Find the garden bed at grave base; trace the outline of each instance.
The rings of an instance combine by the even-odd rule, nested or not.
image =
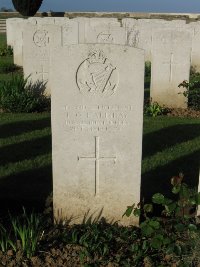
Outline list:
[[[94,248],[90,256],[85,249],[87,245],[67,244],[63,242],[59,242],[59,235],[62,236],[64,232],[59,228],[51,228],[48,233],[45,233],[47,240],[43,247],[41,245],[38,252],[34,256],[27,258],[20,249],[20,243],[17,252],[15,252],[11,249],[5,252],[0,251],[0,266],[3,267],[159,267],[199,267],[200,261],[198,257],[199,252],[198,247],[194,255],[185,255],[175,256],[165,251],[159,250],[156,251],[158,261],[154,262],[150,257],[141,255],[144,251],[140,255],[134,251],[139,243],[139,240],[137,240],[130,242],[137,230],[132,228],[117,229],[121,232],[121,236],[114,231],[115,226],[111,232],[117,234],[111,238],[115,239],[115,243],[109,245],[109,254],[106,250],[107,240],[102,239],[101,245],[98,248],[97,243],[93,243]],[[141,260],[135,264],[136,257],[141,257]],[[95,228],[90,225],[86,228]],[[112,226],[104,226],[108,229]],[[104,250],[100,253],[100,247]],[[74,228],[68,229],[69,232]],[[114,250],[110,250],[112,246]],[[129,236],[125,241],[128,234]],[[132,237],[130,236],[132,231]]]
[[[180,108],[176,108],[172,109],[169,109],[169,113],[168,111],[167,116],[172,117],[187,117],[196,118],[200,118],[200,110],[195,110],[191,108],[184,109]]]

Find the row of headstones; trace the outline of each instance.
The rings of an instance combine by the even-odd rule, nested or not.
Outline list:
[[[118,21],[114,19],[93,19],[79,18],[72,20],[53,18],[54,25],[49,24],[41,19],[31,19],[22,23],[14,21],[12,26],[7,23],[8,43],[10,36],[9,30],[13,30],[14,50],[21,40],[23,55],[23,67],[26,76],[30,74],[33,80],[40,79],[44,81],[49,80],[48,87],[51,92],[52,147],[53,163],[53,198],[55,220],[66,219],[75,224],[88,219],[96,219],[102,216],[109,220],[120,221],[125,224],[137,223],[137,219],[131,217],[122,219],[122,215],[129,204],[140,202],[141,173],[144,79],[144,72],[145,50],[129,46],[127,40],[131,40],[128,27],[121,27]],[[159,82],[160,90],[164,88],[162,84],[165,80],[172,85],[178,74],[180,81],[187,78],[182,73],[189,75],[191,40],[189,33],[179,28],[175,29],[167,29],[155,33],[155,42],[152,54],[152,64],[155,64],[162,76],[157,77]]]
[[[150,93],[152,100],[168,107],[187,107],[187,100],[183,94],[183,90],[177,86],[184,80],[189,80],[190,67],[192,63],[198,72],[200,69],[200,51],[199,47],[200,33],[200,22],[193,22],[188,24],[183,20],[176,20],[168,21],[160,19],[122,19],[121,23],[115,18],[76,18],[72,19],[66,18],[29,18],[28,20],[18,19],[7,19],[7,44],[14,47],[14,60],[15,64],[23,66],[25,75],[27,76],[31,75],[31,79],[35,81],[39,79],[43,81],[48,81],[50,47],[57,46],[63,46],[72,44],[91,43],[108,43],[122,45],[127,45],[133,47],[140,48],[145,50],[145,60],[152,62],[151,79],[151,88]],[[48,82],[46,92],[50,94]]]

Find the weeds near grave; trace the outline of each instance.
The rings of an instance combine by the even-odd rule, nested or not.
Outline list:
[[[160,115],[163,115],[167,113],[168,109],[165,109],[167,108],[161,106],[156,102],[151,102],[150,100],[150,104],[145,105],[144,110],[144,114],[148,116],[156,117]]]
[[[185,88],[185,91],[183,93],[184,96],[188,98],[188,106],[191,107],[196,110],[200,110],[200,76],[197,75],[192,82],[189,82],[185,80],[177,86]]]
[[[28,112],[26,113],[35,112],[40,112],[48,110],[50,106],[50,98],[44,95],[45,84],[39,81],[33,84],[33,83],[28,81],[28,78],[24,78],[22,74],[13,75],[11,80],[3,82],[0,87],[0,107],[3,111],[16,113],[19,112]]]
[[[11,248],[15,251],[16,251],[16,247],[12,240],[10,238],[10,233],[8,233],[6,229],[3,227],[4,226],[0,224],[0,249],[2,252],[6,252],[9,248]]]
[[[132,264],[134,260],[127,259],[128,256],[132,254],[132,244],[137,241],[138,236],[138,232],[136,227],[121,227],[116,223],[111,225],[107,223],[104,219],[97,223],[80,225],[75,226],[65,235],[63,235],[63,242],[81,246],[82,248],[79,255],[81,263],[85,266],[98,266],[101,264],[107,264],[110,262],[115,262],[122,266],[134,266],[132,265],[128,265],[129,260]]]
[[[11,215],[10,217],[12,228],[13,233],[15,240],[16,247],[19,246],[18,241],[19,239],[20,243],[21,249],[26,256],[28,258],[32,257],[35,253],[37,249],[39,241],[41,240],[43,232],[42,229],[41,217],[34,213],[29,214],[31,215],[27,215],[25,209],[23,209],[23,215],[15,218],[14,219]]]
[[[27,214],[24,208],[23,210],[23,214],[22,215],[15,218],[10,215],[10,227],[4,227],[1,223],[0,228],[0,249],[2,252],[6,252],[10,249],[16,252],[19,250],[28,258],[34,256],[37,250],[38,246],[43,234],[41,216],[38,215],[34,213],[27,215]]]
[[[174,260],[178,258],[179,266],[193,266],[192,256],[197,244],[196,239],[198,229],[195,222],[190,213],[191,208],[196,209],[200,203],[200,194],[194,189],[189,188],[187,184],[183,183],[183,175],[179,173],[179,176],[171,178],[172,189],[172,193],[176,195],[178,199],[174,200],[170,199],[159,193],[154,194],[152,198],[152,203],[141,205],[142,204],[128,206],[123,216],[129,216],[132,214],[135,216],[139,216],[143,213],[145,220],[140,224],[141,238],[141,243],[134,245],[136,253],[140,256],[137,260],[141,261],[143,259],[156,264],[173,264]],[[152,217],[153,205],[161,205],[163,208],[162,217]],[[189,265],[185,260],[187,257],[189,260]],[[162,258],[160,259],[159,254]]]

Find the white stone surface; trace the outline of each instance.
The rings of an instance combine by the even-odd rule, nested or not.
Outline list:
[[[14,64],[18,65],[19,66],[23,66],[23,31],[26,24],[27,26],[27,20],[24,20],[20,21],[16,21],[15,24],[15,31],[13,33],[13,52]]]
[[[91,215],[93,220],[100,214],[108,220],[118,221],[123,224],[137,223],[138,219],[133,217],[127,218],[122,216],[127,206],[140,201],[141,167],[142,139],[143,110],[144,74],[144,51],[126,46],[102,44],[82,44],[56,48],[52,50],[50,65],[50,78],[52,106],[51,113],[52,123],[53,169],[53,187],[54,215],[56,220],[65,219],[71,219],[71,223],[81,223],[86,215],[87,219]]]
[[[64,24],[62,24],[61,33],[61,45],[63,46],[73,44],[78,44],[79,42],[79,25],[77,21],[70,20],[66,20]]]
[[[6,31],[7,45],[11,46],[12,48],[14,45],[15,37],[15,33],[17,29],[16,27],[16,23],[19,22],[23,21],[23,19],[19,18],[8,18],[10,19],[6,19]]]
[[[197,72],[200,72],[200,23],[198,22],[194,22],[196,23],[190,23],[189,26],[191,26],[192,36],[192,46],[191,63],[192,65]]]
[[[151,61],[152,40],[153,32],[158,30],[162,30],[163,28],[168,29],[180,28],[180,27],[184,28],[186,23],[185,20],[177,20],[169,21],[161,19],[137,19],[139,20],[128,18],[124,18],[126,19],[122,19],[122,24],[125,29],[126,29],[127,39],[127,45],[146,50],[145,51],[145,60],[147,61]]]
[[[177,29],[173,30],[167,30],[163,29],[162,31],[155,31],[153,37],[152,61],[151,70],[151,87],[150,94],[153,102],[157,102],[161,105],[164,105],[168,107],[183,108],[187,108],[187,99],[183,95],[184,88],[179,88],[178,85],[185,80],[189,81],[190,66],[191,44],[191,33],[186,31]]]
[[[50,43],[54,37],[54,40],[59,40],[60,36],[59,32],[54,28],[61,28],[51,25],[40,25],[36,26],[32,25],[27,25],[24,27],[23,42],[23,66],[25,78],[26,77],[30,76],[29,80],[30,80],[34,83],[38,81],[42,82],[46,84],[46,94],[50,94],[48,81],[49,71],[49,63]],[[54,41],[56,46],[56,41]]]
[[[90,18],[89,21],[90,26],[96,27],[95,26],[103,25],[110,26],[110,25],[115,26],[120,26],[120,22],[116,19],[118,18]]]
[[[66,17],[55,17],[55,25],[62,25],[69,21],[70,19]]]
[[[85,36],[84,43],[99,43],[118,44],[125,45],[126,43],[126,31],[123,27],[110,25],[111,24],[105,25],[96,25],[95,27],[88,24],[86,24],[85,27]]]
[[[55,17],[46,17],[38,19],[37,20],[37,24],[38,24],[41,25],[39,24],[44,25],[48,25],[49,24],[50,25],[55,24]]]
[[[120,22],[115,18],[91,18],[81,17],[77,17],[71,20],[73,21],[77,21],[79,25],[79,43],[98,43],[98,35],[102,33],[102,36],[104,32],[104,40],[106,35],[110,35],[112,30],[114,36],[111,40],[116,39],[118,42],[115,44],[125,44],[125,41],[122,42],[123,37],[124,39],[124,34],[126,34],[123,28],[121,27],[120,26]],[[121,28],[118,31],[117,28]],[[120,34],[121,35],[123,36],[121,38]]]

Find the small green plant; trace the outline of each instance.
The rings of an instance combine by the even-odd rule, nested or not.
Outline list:
[[[16,251],[16,247],[10,237],[10,233],[7,233],[9,232],[5,229],[7,228],[2,227],[4,226],[0,224],[0,249],[2,252],[6,252],[9,248],[11,248],[15,251]]]
[[[28,113],[33,112],[41,112],[49,109],[50,103],[50,99],[44,94],[45,84],[39,81],[33,84],[33,83],[28,81],[28,78],[25,78],[20,74],[13,75],[11,80],[3,82],[0,86],[0,107],[3,111],[16,113],[24,112]]]
[[[120,266],[135,266],[134,263],[132,247],[131,245],[137,240],[138,236],[138,229],[133,227],[119,227],[116,223],[111,225],[107,223],[102,219],[101,221],[90,224],[77,225],[68,230],[68,232],[62,236],[62,240],[66,243],[74,244],[79,245],[81,249],[79,255],[82,266],[103,266],[111,262],[116,262]],[[131,255],[131,260],[126,258]],[[131,261],[130,265],[128,263],[128,261]]]
[[[160,106],[157,102],[153,102],[153,104],[150,100],[150,104],[146,104],[144,108],[144,114],[148,116],[157,117],[157,116],[166,114],[167,110],[166,108]]]
[[[0,249],[3,253],[11,249],[16,252],[19,250],[28,258],[34,256],[38,248],[39,243],[42,238],[43,234],[42,221],[41,216],[38,215],[32,212],[29,216],[26,212],[24,208],[23,210],[23,214],[21,216],[13,217],[10,214],[10,223],[8,222],[5,224],[8,226],[4,227],[1,223],[0,226]]]
[[[183,183],[183,176],[181,173],[180,175],[171,179],[172,189],[172,193],[176,195],[176,200],[169,199],[160,193],[153,194],[152,203],[141,205],[142,204],[128,206],[123,216],[129,216],[132,214],[139,217],[143,212],[144,220],[140,225],[141,239],[134,252],[138,254],[138,260],[140,261],[143,259],[150,258],[153,262],[158,264],[166,258],[171,259],[178,257],[182,265],[177,266],[194,266],[192,265],[184,265],[183,255],[189,255],[195,247],[194,232],[198,231],[196,224],[189,211],[192,208],[197,208],[200,203],[200,194],[194,189],[189,188],[187,184]],[[155,205],[161,205],[163,208],[161,217],[157,217],[151,216]]]
[[[29,215],[27,215],[25,209],[23,209],[23,215],[15,218],[11,217],[10,216],[14,236],[15,238],[15,242],[16,244],[19,239],[21,246],[21,248],[26,257],[28,258],[32,257],[35,253],[37,249],[40,240],[41,240],[43,232],[42,229],[41,225],[42,225],[40,216],[34,213],[32,213]]]
[[[183,93],[184,96],[188,98],[188,107],[190,107],[196,110],[200,110],[200,76],[196,75],[198,76],[191,82],[189,82],[185,80],[181,83],[180,83],[178,87],[182,87],[186,89],[185,90]]]
[[[11,46],[3,46],[1,47],[0,48],[0,57],[5,56],[12,56],[13,54],[13,48],[12,50]]]

